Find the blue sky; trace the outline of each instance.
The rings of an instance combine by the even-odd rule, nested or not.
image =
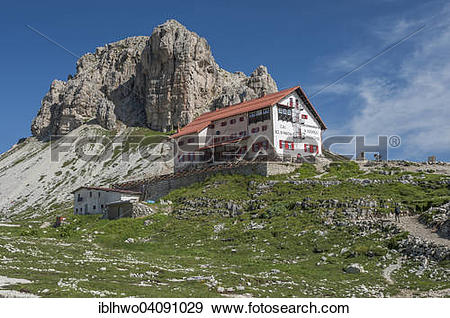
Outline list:
[[[334,1],[260,1],[106,1],[102,2],[86,1],[67,2],[55,1],[24,2],[18,1],[5,3],[0,13],[0,23],[3,34],[0,53],[1,81],[0,153],[8,150],[19,138],[30,136],[30,123],[39,109],[41,100],[53,79],[64,79],[75,72],[76,58],[33,32],[25,25],[30,25],[78,55],[94,51],[96,47],[130,36],[151,34],[154,27],[172,17],[208,40],[218,64],[229,71],[242,71],[249,74],[259,65],[266,65],[280,89],[300,84],[310,95],[373,56],[383,49],[421,27],[426,27],[418,33],[356,72],[311,99],[329,127],[327,134],[366,135],[370,144],[379,135],[399,135],[402,141],[400,147],[390,150],[390,157],[423,160],[430,154],[438,155],[438,159],[450,161],[450,61],[448,53],[450,49],[450,6],[447,1],[384,0]],[[333,150],[348,151],[344,146]]]

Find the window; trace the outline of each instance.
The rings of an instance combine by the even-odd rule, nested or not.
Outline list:
[[[313,153],[318,152],[318,146],[316,145],[312,145],[304,144],[304,151],[307,152]]]
[[[308,115],[304,114],[302,114],[301,117],[303,119],[308,119]]]
[[[240,136],[244,136],[248,133],[246,131],[242,131],[239,133]]]
[[[101,194],[99,191],[98,196],[100,199]]]
[[[262,131],[266,131],[267,129],[267,125],[263,125],[262,127]]]
[[[289,99],[289,106],[292,107],[293,107],[293,99],[291,96]]]
[[[264,110],[263,108],[262,114],[262,118],[263,122],[265,120],[270,120],[270,108],[265,108]]]
[[[249,112],[249,124],[255,123],[269,119],[270,119],[270,108],[264,108],[264,109],[251,112]]]
[[[296,99],[296,109],[299,109],[299,101],[300,100]]]
[[[96,205],[93,205],[93,210],[96,210]]]
[[[227,124],[227,122],[225,121],[221,123],[221,126],[226,126]]]
[[[220,131],[216,131],[215,135],[216,133],[216,135],[220,135]]]
[[[104,207],[103,203],[101,206],[102,210]]]
[[[256,127],[251,129],[251,133],[255,133],[259,132],[259,127]]]
[[[90,197],[92,198],[92,190],[90,193]]]
[[[84,211],[82,210],[84,209],[80,208],[80,212]]]
[[[284,149],[282,148],[289,150],[294,150],[294,142],[281,140],[279,142],[280,149]]]
[[[75,209],[76,213],[78,213],[78,208]]]
[[[184,145],[184,141],[179,141],[178,144],[180,146]]]
[[[292,122],[292,110],[281,106],[282,105],[278,105],[278,120],[283,121],[288,121]]]
[[[239,121],[242,122],[245,120],[245,117],[243,116],[239,118]]]
[[[230,124],[235,124],[236,123],[236,119],[231,119],[230,122]]]
[[[215,137],[214,139],[214,143],[216,143],[220,142],[220,137]]]
[[[210,124],[209,123],[208,128],[213,129],[215,128],[215,125],[214,124]]]
[[[194,138],[190,138],[186,141],[189,143],[194,143],[195,139]]]
[[[260,149],[260,144],[258,143],[254,143],[252,146],[252,151],[255,152],[259,151]]]

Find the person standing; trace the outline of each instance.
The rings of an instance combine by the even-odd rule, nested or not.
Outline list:
[[[401,211],[399,206],[398,203],[395,207],[394,212],[395,218],[395,222],[401,223],[400,222],[400,215]]]

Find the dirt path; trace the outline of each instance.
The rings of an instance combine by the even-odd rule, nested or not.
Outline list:
[[[431,229],[426,227],[426,226],[419,222],[416,216],[401,217],[400,223],[395,223],[399,226],[406,231],[407,231],[412,235],[433,242],[437,244],[446,246],[446,247],[450,248],[450,240],[441,237],[437,234],[431,231]]]

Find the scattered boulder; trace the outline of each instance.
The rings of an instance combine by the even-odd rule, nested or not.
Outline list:
[[[363,266],[357,263],[353,263],[353,264],[348,265],[344,270],[345,273],[352,274],[356,274],[363,273],[365,272]]]

